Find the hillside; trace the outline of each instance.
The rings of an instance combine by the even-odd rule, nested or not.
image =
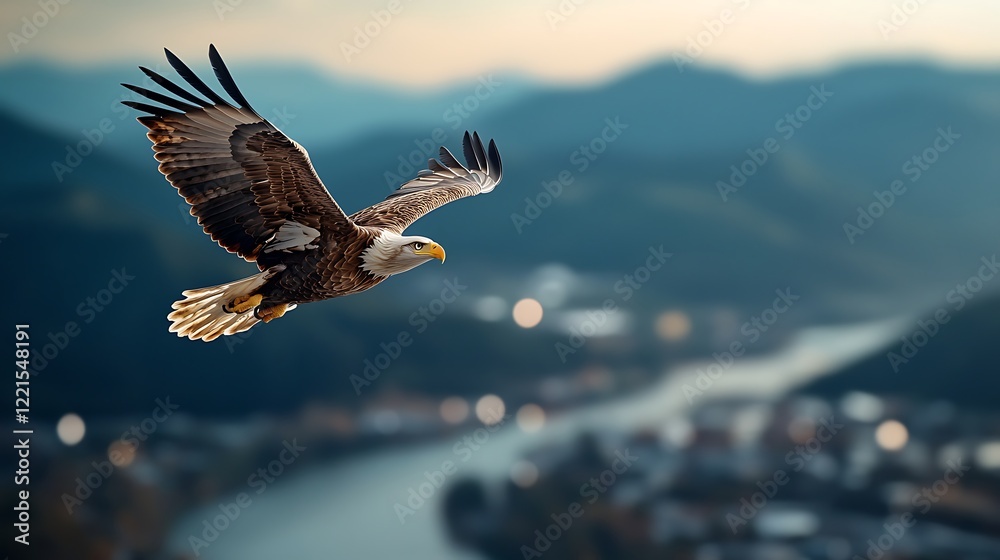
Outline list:
[[[427,266],[360,296],[308,306],[237,343],[194,344],[167,333],[165,314],[181,290],[248,276],[255,268],[228,256],[203,236],[174,192],[158,173],[141,126],[116,114],[107,140],[58,181],[52,166],[83,139],[79,132],[48,130],[29,118],[74,92],[53,88],[47,97],[19,100],[18,111],[0,110],[0,125],[15,140],[1,157],[6,174],[2,253],[9,263],[31,263],[30,269],[3,281],[13,293],[10,316],[25,317],[43,337],[64,331],[66,321],[84,319],[77,307],[108,284],[113,271],[124,267],[136,281],[92,320],[102,327],[83,331],[45,371],[70,389],[40,401],[53,412],[81,402],[72,391],[104,393],[113,388],[90,386],[85,371],[101,366],[129,400],[90,401],[103,412],[136,410],[162,394],[173,394],[191,410],[225,416],[250,411],[242,402],[267,402],[273,410],[288,410],[311,398],[359,403],[349,379],[408,325],[408,316],[439,294],[444,278],[459,278],[471,287],[372,387],[373,394],[392,388],[475,394],[504,386],[515,394],[526,385],[598,366],[643,371],[636,381],[618,380],[623,389],[655,377],[675,360],[705,355],[732,340],[740,324],[770,305],[775,289],[790,287],[803,299],[754,350],[772,348],[801,325],[895,316],[935,304],[942,294],[974,271],[981,256],[993,253],[1000,226],[992,209],[1000,206],[998,146],[1000,75],[958,72],[923,66],[853,68],[823,76],[755,82],[716,72],[676,70],[661,64],[592,88],[523,88],[496,106],[486,104],[462,123],[498,140],[505,162],[504,184],[489,196],[449,206],[420,221],[411,231],[435,238],[449,250],[447,266]],[[385,176],[442,125],[447,146],[458,147],[461,132],[441,122],[441,112],[456,89],[424,103],[420,125],[375,125],[350,140],[308,144],[315,166],[343,207],[356,210],[382,198],[389,190]],[[581,312],[615,295],[614,283],[643,264],[649,248],[662,246],[674,256],[622,310],[619,332],[593,340],[564,365],[553,350]],[[509,304],[526,295],[546,299],[546,318],[536,331],[519,330],[508,318],[495,323],[476,318],[476,304],[485,296],[498,296]],[[842,226],[899,177],[909,189],[852,245]],[[738,190],[723,200],[716,186],[771,136],[781,145]],[[951,127],[962,137],[913,183],[904,172],[903,163],[933,144],[939,128]],[[352,108],[319,104],[314,91],[292,113],[322,117],[296,118],[282,128],[295,137]],[[663,344],[652,328],[659,314],[672,308],[687,313],[694,327],[686,341]],[[789,136],[782,120],[822,86],[834,94]],[[537,216],[525,207],[561,174],[572,179]],[[590,159],[580,150],[603,135],[615,137]],[[95,125],[108,113],[103,106],[94,109]],[[136,381],[151,377],[162,381],[155,387]],[[512,214],[531,218],[517,226]],[[617,132],[604,132],[617,119]]]
[[[957,312],[955,303],[944,301],[912,325],[912,329],[881,351],[857,363],[802,387],[798,392],[833,398],[850,391],[861,391],[883,396],[907,397],[921,401],[947,401],[961,407],[972,407],[991,411],[996,409],[996,398],[1000,391],[1000,381],[996,374],[996,335],[1000,330],[1000,298],[974,300]],[[940,322],[942,316],[946,322]]]

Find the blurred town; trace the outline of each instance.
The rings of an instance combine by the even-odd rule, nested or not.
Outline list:
[[[1000,559],[1000,411],[972,399],[914,392],[923,376],[940,374],[915,363],[908,374],[912,383],[885,392],[863,378],[869,362],[884,365],[886,352],[881,349],[834,372],[770,397],[724,393],[705,399],[678,398],[698,376],[657,389],[621,393],[593,370],[562,379],[563,390],[533,391],[534,400],[512,396],[450,397],[440,400],[400,392],[371,402],[364,410],[313,403],[295,415],[254,417],[239,421],[198,420],[161,399],[147,418],[85,423],[74,414],[63,417],[53,435],[40,434],[35,443],[43,465],[36,478],[44,510],[37,513],[36,532],[63,536],[35,542],[48,558],[128,558],[158,560],[200,557],[239,517],[253,498],[283,483],[284,472],[323,471],[352,456],[364,464],[383,465],[402,449],[447,445],[430,455],[452,463],[401,460],[399,471],[420,477],[405,493],[403,478],[374,479],[374,486],[399,486],[396,501],[377,504],[386,531],[420,513],[454,546],[489,559],[536,558],[818,559]],[[977,363],[989,351],[973,343],[987,320],[998,333],[997,299],[957,316],[951,335],[923,349],[925,363],[933,364],[956,352]],[[648,419],[617,421],[618,413],[602,408],[607,401],[630,410],[638,398],[665,412]],[[463,462],[490,445],[498,458],[476,457],[498,466],[488,474],[460,471]],[[515,439],[548,432],[553,435],[513,452],[496,438]],[[951,375],[946,384],[963,389],[981,373]],[[579,421],[580,410],[594,409],[596,424]],[[89,436],[66,454],[64,444],[83,437]],[[335,470],[318,480],[337,485]],[[428,502],[432,512],[418,512]]]
[[[836,401],[797,396],[774,403],[743,399],[718,402],[699,408],[691,416],[630,433],[590,433],[563,447],[540,449],[526,457],[529,474],[506,483],[500,500],[492,500],[479,482],[465,481],[452,490],[447,503],[448,526],[456,539],[493,559],[534,558],[611,558],[703,560],[790,559],[845,560],[858,558],[924,560],[1000,558],[1000,414],[964,410],[946,401],[921,402],[908,399],[882,399],[866,393],[851,393]]]

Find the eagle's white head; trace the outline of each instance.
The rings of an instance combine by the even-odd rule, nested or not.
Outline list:
[[[439,244],[428,238],[420,236],[404,236],[388,231],[382,231],[362,254],[362,269],[379,276],[388,276],[405,272],[433,259],[438,259],[443,263],[445,259],[445,251]]]

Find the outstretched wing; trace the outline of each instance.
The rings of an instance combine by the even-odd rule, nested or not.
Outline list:
[[[150,115],[137,118],[147,129],[160,170],[191,206],[191,213],[207,233],[224,248],[259,266],[263,270],[281,261],[283,252],[314,249],[322,231],[355,228],[352,223],[333,199],[317,175],[305,150],[257,113],[238,89],[214,45],[209,47],[209,56],[217,79],[239,106],[233,106],[210,88],[169,50],[165,50],[168,61],[182,78],[207,101],[147,68],[139,67],[152,81],[177,97],[172,97],[141,87],[123,84],[127,88],[167,108],[131,101],[122,101],[126,105]]]
[[[441,147],[439,159],[430,159],[426,170],[420,171],[417,178],[405,183],[385,200],[354,214],[350,218],[356,225],[382,227],[401,233],[416,220],[433,210],[447,203],[466,197],[491,192],[502,179],[502,164],[495,142],[491,140],[487,151],[484,147],[478,133],[470,134],[466,132],[462,142],[468,167],[461,165],[446,147]]]

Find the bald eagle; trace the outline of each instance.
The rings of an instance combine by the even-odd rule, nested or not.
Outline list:
[[[502,163],[494,141],[485,150],[478,133],[464,133],[463,146],[467,164],[463,166],[445,146],[415,178],[403,184],[385,200],[348,216],[333,198],[316,173],[305,149],[261,116],[247,103],[213,44],[208,53],[216,77],[235,104],[217,94],[174,54],[164,49],[170,64],[197,94],[145,67],[139,70],[174,97],[132,85],[121,85],[162,106],[126,100],[123,104],[147,114],[137,120],[147,128],[160,172],[187,202],[203,231],[229,252],[257,265],[261,273],[221,285],[184,291],[169,315],[170,331],[193,340],[212,341],[220,336],[244,332],[259,322],[271,322],[300,304],[358,293],[371,288],[388,278],[435,259],[445,262],[445,250],[428,237],[403,234],[405,229],[416,220],[447,202],[492,191],[502,178]]]

